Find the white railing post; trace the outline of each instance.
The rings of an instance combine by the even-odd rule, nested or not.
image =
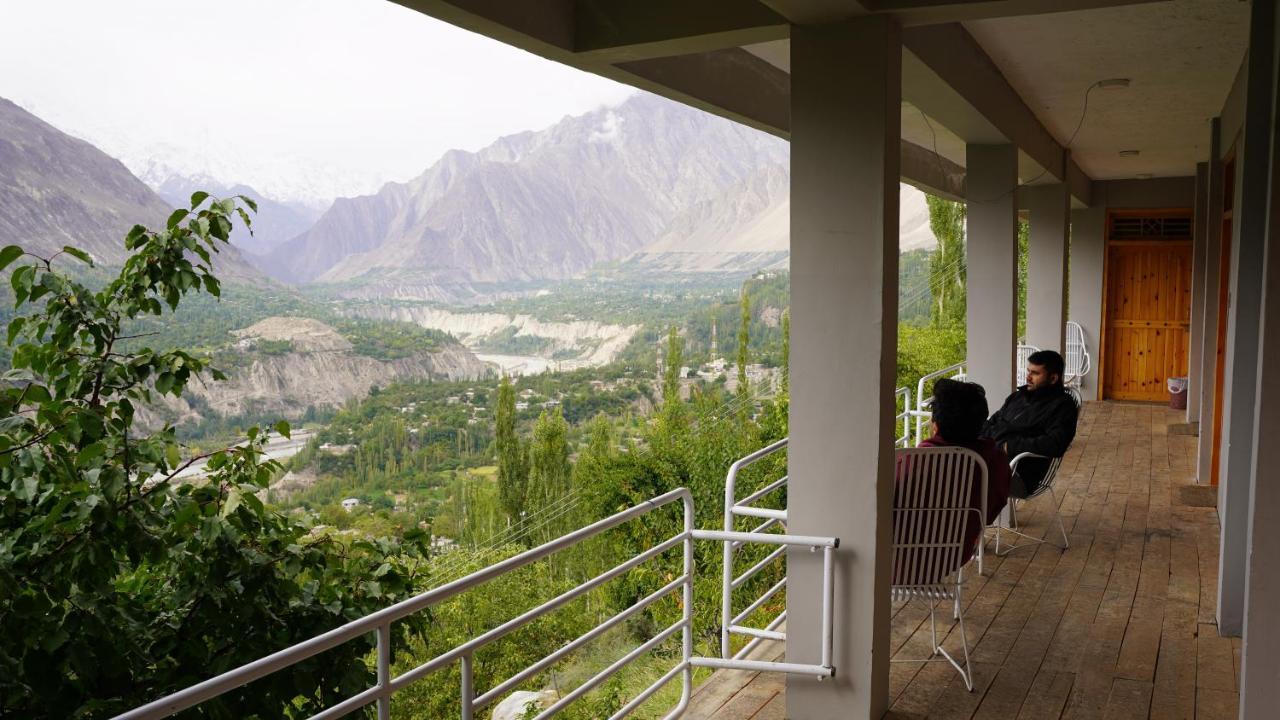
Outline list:
[[[473,684],[473,660],[472,655],[468,653],[461,656],[460,660],[461,688],[460,694],[461,698],[461,720],[473,720],[474,689]]]
[[[825,667],[834,669],[832,665],[834,628],[833,623],[834,588],[834,547],[828,546],[823,548],[823,585],[821,622],[822,634],[821,664]]]
[[[390,621],[377,627],[377,686],[380,691],[377,702],[377,710],[378,720],[390,720],[391,686],[391,642]]]

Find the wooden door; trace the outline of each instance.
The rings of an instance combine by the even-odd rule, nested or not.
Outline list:
[[[1168,377],[1187,376],[1188,364],[1191,284],[1191,240],[1171,233],[1182,233],[1183,223],[1153,223],[1147,225],[1141,234],[1118,238],[1113,233],[1108,241],[1106,315],[1104,322],[1103,388],[1105,397],[1120,400],[1168,401],[1167,382]]]

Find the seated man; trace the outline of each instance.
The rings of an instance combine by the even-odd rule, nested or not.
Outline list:
[[[1050,458],[1064,455],[1075,436],[1078,409],[1063,385],[1065,365],[1063,357],[1055,351],[1043,350],[1029,355],[1026,373],[1027,384],[1018,388],[997,412],[988,419],[982,431],[982,436],[991,439],[1012,459],[1025,451]],[[1049,460],[1029,457],[1019,463],[1017,473],[1011,480],[1010,497],[1026,498],[1036,491],[1047,472]]]
[[[920,443],[920,447],[960,446],[973,450],[981,455],[987,467],[987,500],[985,510],[981,504],[981,487],[976,482],[972,493],[971,506],[983,511],[985,524],[991,524],[1004,508],[1009,493],[1010,479],[1009,460],[996,446],[992,440],[979,437],[988,412],[984,388],[977,384],[940,378],[934,385],[934,396],[932,404],[931,436]],[[971,557],[982,530],[975,522],[966,526],[965,558]]]

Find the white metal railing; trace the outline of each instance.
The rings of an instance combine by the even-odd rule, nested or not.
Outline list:
[[[140,720],[167,717],[298,663],[367,633],[376,633],[376,685],[312,716],[312,720],[338,718],[375,703],[379,720],[389,719],[391,697],[412,683],[455,662],[460,665],[461,718],[465,720],[579,648],[679,589],[683,616],[538,714],[538,719],[553,717],[623,668],[680,632],[682,638],[679,662],[609,718],[624,718],[679,675],[683,679],[680,701],[666,718],[678,718],[686,709],[692,690],[692,667],[775,671],[829,677],[835,674],[832,666],[834,565],[833,554],[839,543],[837,538],[786,535],[760,532],[707,531],[695,529],[693,497],[687,488],[678,488],[542,545],[193,686],[117,716],[116,720]],[[735,658],[710,658],[693,656],[694,540],[711,540],[729,545],[748,543],[806,547],[824,552],[821,659],[819,664],[765,662]],[[607,571],[398,676],[391,677],[391,625],[499,577],[675,502],[683,503],[683,525],[680,532]],[[482,694],[475,693],[473,659],[478,650],[617,577],[679,546],[683,552],[683,572],[679,577]]]
[[[900,404],[902,409],[895,415],[895,424],[899,429],[899,433],[895,440],[895,447],[900,448],[910,447],[912,443],[912,390],[907,387],[900,387],[895,390],[895,411]]]
[[[742,659],[765,639],[785,641],[785,633],[777,629],[785,621],[786,611],[782,611],[769,622],[764,629],[751,628],[743,623],[786,585],[785,577],[752,601],[745,610],[735,615],[733,611],[733,591],[740,587],[765,568],[784,556],[786,547],[779,547],[740,575],[735,575],[734,558],[740,543],[728,542],[723,546],[722,567],[721,657],[727,659]],[[763,534],[776,526],[786,531],[787,511],[756,507],[752,504],[786,486],[788,482],[787,474],[771,482],[741,500],[736,499],[737,476],[745,468],[786,448],[789,439],[783,438],[734,462],[726,475],[724,502],[724,531],[734,531],[736,517],[755,517],[765,520],[750,531],[754,534]],[[751,641],[735,655],[731,651],[731,639],[734,634],[752,637]]]
[[[924,422],[931,417],[930,406],[932,402],[932,395],[925,397],[925,386],[929,381],[943,377],[949,377],[953,379],[965,379],[965,363],[958,363],[927,374],[920,378],[917,384],[915,399],[916,407],[911,413],[915,420],[915,445],[923,439]]]

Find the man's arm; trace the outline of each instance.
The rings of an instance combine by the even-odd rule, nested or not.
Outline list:
[[[1060,403],[1050,416],[1042,433],[1034,436],[1021,436],[1009,437],[1004,444],[1007,453],[1011,459],[1022,452],[1029,452],[1049,457],[1059,457],[1065,453],[1075,437],[1078,409],[1068,400]]]
[[[980,433],[980,437],[995,439],[996,435],[999,429],[1004,426],[1005,422],[1004,416],[1009,405],[1016,394],[1016,392],[1007,398],[999,409],[986,420]]]

